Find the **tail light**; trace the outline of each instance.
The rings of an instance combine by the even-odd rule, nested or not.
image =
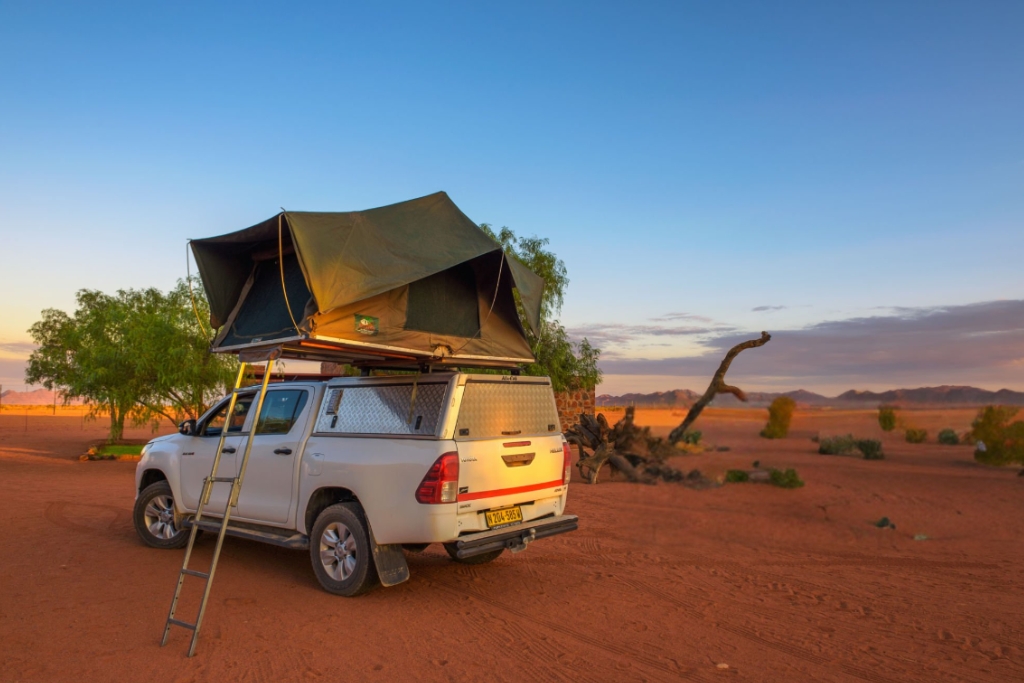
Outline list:
[[[564,469],[563,484],[568,486],[571,476],[571,454],[570,447],[568,443],[563,442],[563,461]]]
[[[417,488],[415,496],[417,501],[422,504],[436,504],[453,503],[457,501],[458,492],[459,460],[457,452],[450,452],[442,455],[435,461]]]

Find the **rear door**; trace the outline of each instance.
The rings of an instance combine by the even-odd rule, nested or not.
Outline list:
[[[563,485],[564,461],[558,414],[549,380],[545,378],[476,375],[467,377],[462,392],[454,434],[460,459],[458,509],[463,512],[522,503],[557,495],[553,490]]]
[[[312,409],[313,391],[311,387],[291,386],[268,390],[262,410],[239,497],[238,516],[254,521],[275,524],[286,524],[296,490],[297,462],[300,457],[303,440]],[[238,458],[240,463],[242,451],[240,447]]]

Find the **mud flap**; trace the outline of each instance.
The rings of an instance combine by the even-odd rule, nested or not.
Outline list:
[[[386,587],[396,585],[408,580],[410,576],[409,570],[401,544],[378,545],[370,528],[370,538],[373,556],[381,584]]]

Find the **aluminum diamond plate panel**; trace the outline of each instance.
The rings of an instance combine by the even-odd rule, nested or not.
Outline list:
[[[498,438],[505,436],[554,434],[560,432],[560,423],[551,386],[546,384],[521,384],[500,382],[467,382],[456,425],[456,439]]]
[[[316,432],[324,433],[415,435],[434,435],[444,402],[447,384],[432,383],[418,385],[410,421],[410,409],[413,385],[397,385],[329,387],[317,420]]]

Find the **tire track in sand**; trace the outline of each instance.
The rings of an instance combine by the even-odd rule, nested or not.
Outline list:
[[[712,626],[798,659],[829,669],[839,668],[843,673],[873,683],[900,683],[899,679],[892,679],[867,669],[819,655],[798,646],[765,637],[748,627],[716,621],[711,621]],[[619,579],[620,582],[636,590],[647,593],[674,605],[703,621],[707,620],[706,616],[692,605],[673,594],[658,588],[633,579]]]
[[[458,596],[468,596],[493,608],[513,615],[527,622],[545,627],[555,633],[568,636],[588,647],[601,652],[612,652],[630,661],[638,661],[653,669],[670,675],[675,678],[682,678],[693,681],[704,682],[712,680],[696,669],[684,669],[672,656],[664,655],[665,660],[672,661],[676,666],[671,666],[660,660],[613,642],[596,640],[593,636],[578,631],[567,624],[557,623],[529,614],[524,611],[490,597],[470,587],[451,585],[448,581],[434,577],[428,581],[435,586]],[[876,683],[897,683],[893,681],[884,680]]]

